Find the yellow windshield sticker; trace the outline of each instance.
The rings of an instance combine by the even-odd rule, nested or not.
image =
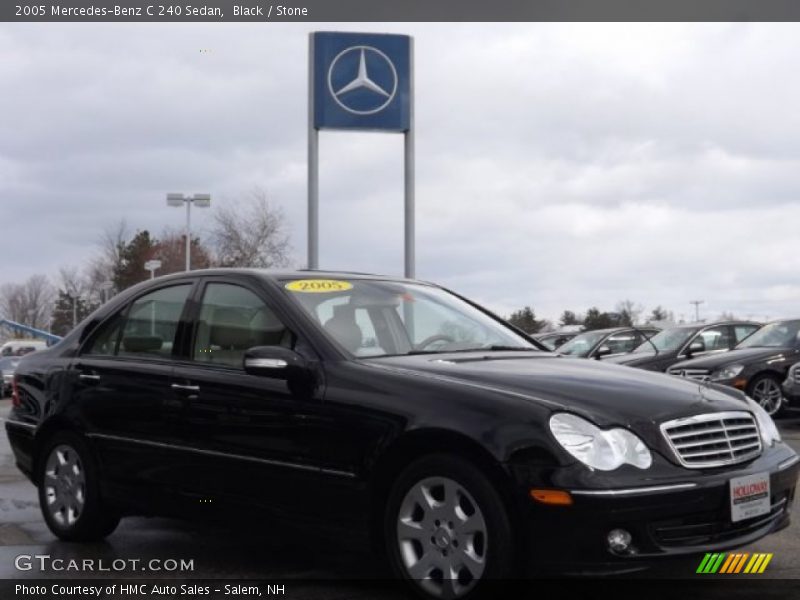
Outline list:
[[[315,279],[307,279],[303,280],[296,280],[286,284],[285,288],[293,292],[314,293],[330,293],[350,290],[354,287],[350,282],[337,280]]]

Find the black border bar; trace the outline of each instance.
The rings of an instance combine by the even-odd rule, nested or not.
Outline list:
[[[800,21],[800,3],[796,0],[278,0],[274,2],[262,0],[3,0],[0,4],[0,21],[7,22],[341,22],[571,22],[661,22],[674,21],[697,22]],[[236,12],[236,6],[252,10]]]

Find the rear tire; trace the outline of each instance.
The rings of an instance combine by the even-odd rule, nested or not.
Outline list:
[[[489,579],[509,578],[513,571],[515,548],[508,511],[496,489],[487,476],[470,462],[451,455],[431,455],[415,461],[400,474],[390,492],[384,517],[384,537],[390,565],[394,574],[408,582],[416,592],[430,598],[467,598],[481,592],[482,583]]]
[[[114,531],[120,520],[119,516],[102,502],[99,490],[99,471],[93,455],[85,441],[77,435],[70,433],[59,433],[48,440],[42,450],[37,479],[40,505],[43,516],[51,532],[64,541],[99,541]]]

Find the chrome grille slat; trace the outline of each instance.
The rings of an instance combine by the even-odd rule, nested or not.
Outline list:
[[[695,380],[704,381],[708,380],[710,375],[710,370],[706,369],[669,369],[668,372],[671,375],[678,376]]]
[[[747,411],[729,411],[728,412],[712,413],[672,420],[661,424],[661,431],[678,460],[684,466],[690,468],[705,468],[722,466],[744,462],[759,455],[762,449],[760,435],[754,417]]]

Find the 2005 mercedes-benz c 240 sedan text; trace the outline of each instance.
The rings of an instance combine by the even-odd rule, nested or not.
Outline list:
[[[345,273],[208,270],[167,276],[132,287],[96,311],[56,346],[21,360],[14,379],[13,408],[6,426],[18,465],[38,487],[43,515],[52,531],[65,540],[95,540],[111,533],[122,515],[201,512],[197,499],[212,498],[214,508],[254,508],[256,514],[368,532],[381,543],[396,574],[431,596],[463,596],[479,589],[483,580],[533,572],[524,565],[548,564],[565,571],[628,571],[642,568],[658,558],[742,546],[788,525],[799,462],[763,409],[736,390],[613,365],[558,356],[474,303],[432,284]]]

